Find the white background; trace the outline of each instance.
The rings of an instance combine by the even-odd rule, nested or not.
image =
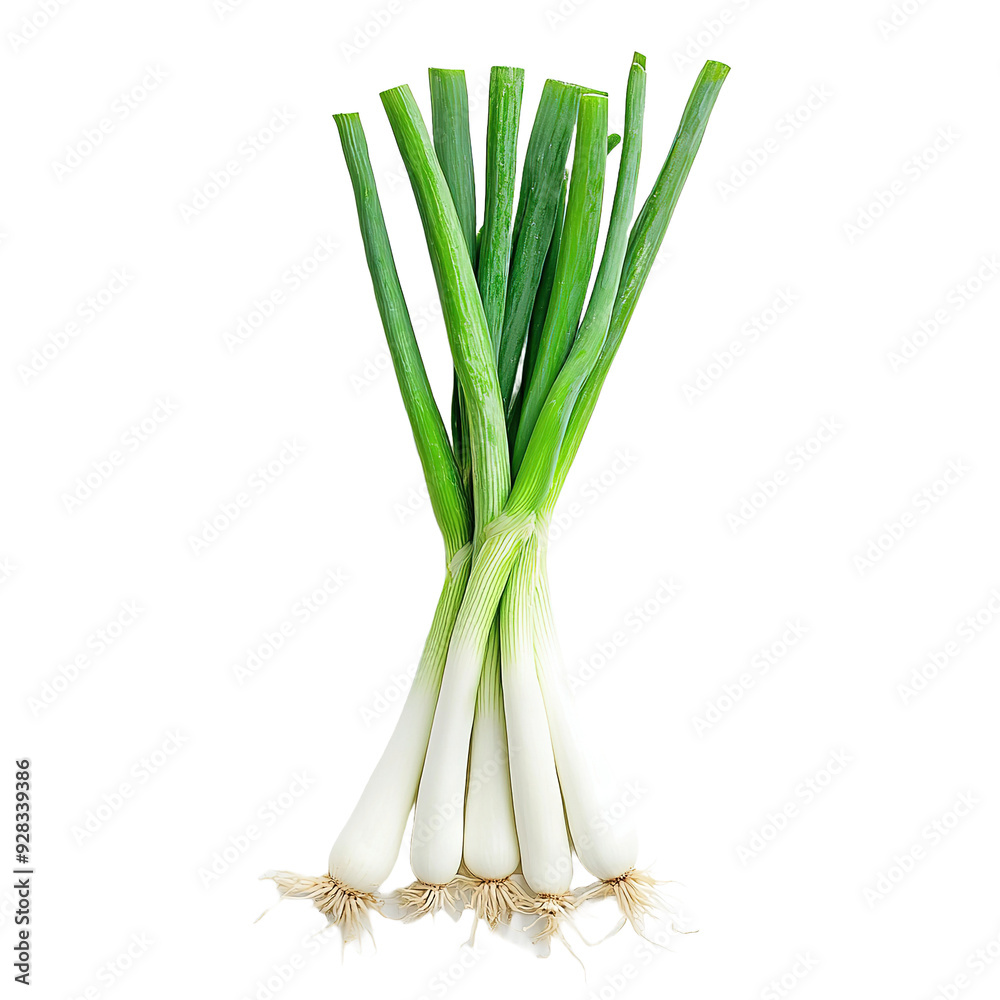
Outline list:
[[[996,283],[993,262],[997,260],[996,6],[983,2],[584,2],[397,0],[381,3],[67,3],[46,24],[41,2],[4,5],[1,80],[4,103],[2,489],[5,768],[27,754],[34,770],[34,983],[44,998],[510,995],[748,998],[996,996],[1000,969],[968,959],[981,947],[1000,955],[997,767],[998,533]],[[307,903],[286,902],[254,925],[275,891],[256,877],[270,867],[316,873],[386,740],[441,583],[440,545],[381,334],[331,112],[361,111],[403,280],[440,400],[451,385],[444,335],[416,211],[377,94],[408,81],[425,107],[428,65],[466,68],[477,151],[483,150],[489,65],[526,68],[522,140],[547,75],[608,89],[619,122],[631,52],[638,46],[650,68],[641,192],[649,189],[703,58],[732,64],[704,144],[566,490],[550,571],[569,670],[585,678],[576,708],[624,781],[639,782],[643,861],[669,880],[691,934],[657,957],[630,932],[584,953],[589,979],[560,948],[546,962],[489,935],[461,968],[465,923],[377,924],[378,950],[361,958],[310,938],[323,921]],[[293,438],[302,450],[219,538],[196,555],[190,538]],[[313,272],[237,350],[223,339],[297,266]],[[233,670],[286,619],[295,635],[243,684]],[[84,502],[66,508],[75,483],[117,449],[125,460]],[[305,622],[292,610],[333,572],[347,579]],[[753,657],[780,640],[790,621],[806,633],[765,673]],[[794,304],[753,342],[741,332],[783,292]],[[91,323],[80,312],[119,270],[129,282]],[[951,642],[945,667],[912,698],[899,688]],[[77,333],[31,378],[21,368],[75,320]],[[240,169],[201,212],[182,211],[234,159]],[[142,612],[102,653],[98,636],[130,601]],[[133,450],[128,433],[164,399],[173,411]],[[250,160],[246,144],[279,112],[294,119]],[[41,708],[36,703],[79,653],[89,664]],[[112,128],[77,164],[69,154],[103,118]],[[234,843],[247,847],[208,885],[202,875]],[[741,525],[731,518],[761,485],[773,492]],[[5,955],[10,956],[12,894],[0,889]],[[744,349],[725,372],[709,365],[736,340]],[[118,96],[137,86],[142,99],[122,118]],[[322,238],[339,248],[316,268],[310,258]],[[668,604],[656,598],[661,579],[681,588]],[[388,888],[409,880],[404,854]],[[920,339],[938,309],[940,333]],[[23,17],[44,24],[26,41]],[[909,337],[911,359],[891,363]],[[768,816],[787,815],[777,837]]]

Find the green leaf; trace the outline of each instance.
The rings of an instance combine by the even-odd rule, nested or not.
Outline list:
[[[504,411],[486,318],[461,222],[419,110],[407,85],[382,92],[381,98],[413,188],[435,277],[454,365],[466,406],[471,445],[473,504],[475,524],[474,540],[480,540],[484,528],[500,513],[511,487]]]
[[[524,393],[530,383],[554,283],[565,216],[567,191],[569,180],[568,172],[564,172],[553,232],[535,298],[522,365],[520,385],[516,390],[508,414],[508,436],[510,441],[515,441]]]
[[[578,397],[563,439],[551,490],[544,507],[551,510],[568,474],[606,378],[654,261],[704,135],[708,121],[729,68],[720,62],[708,61],[702,69],[689,97],[668,155],[654,186],[631,230],[619,287],[608,332],[599,357]]]
[[[485,212],[477,271],[477,277],[495,356],[499,351],[505,309],[512,240],[512,219],[517,160],[517,140],[524,71],[513,67],[496,66],[491,69],[487,134]]]
[[[580,87],[548,79],[545,84],[527,147],[513,236],[514,244],[497,368],[505,411],[509,407],[539,281],[553,230],[560,188],[580,99]]]
[[[464,71],[430,68],[429,75],[434,149],[451,193],[470,255],[474,260],[476,249],[476,205],[474,163],[470,132],[467,89]]]
[[[358,114],[338,114],[335,118],[354,191],[361,233],[378,306],[401,393],[427,484],[432,508],[445,540],[449,560],[468,542],[471,531],[471,518],[458,467],[426,374],[396,269],[372,170],[363,129]]]
[[[575,151],[552,294],[530,379],[524,394],[519,425],[513,451],[512,467],[516,475],[542,407],[565,359],[577,330],[591,275],[600,225],[607,154],[608,97],[595,93],[585,93],[580,98]]]
[[[470,255],[474,262],[476,253],[476,207],[474,165],[469,124],[467,88],[464,71],[432,68],[428,70],[431,99],[432,127],[434,148],[456,207]],[[454,379],[451,418],[453,447],[466,489],[471,473],[469,430],[462,393],[456,375]]]

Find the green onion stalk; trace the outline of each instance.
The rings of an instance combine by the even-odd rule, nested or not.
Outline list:
[[[444,908],[456,913],[466,906],[493,928],[520,913],[532,939],[547,943],[588,899],[614,897],[626,922],[643,934],[645,918],[663,909],[655,878],[638,868],[637,839],[628,824],[599,822],[613,800],[593,765],[592,748],[575,730],[551,608],[547,575],[547,527],[694,160],[728,67],[708,61],[697,79],[654,187],[633,222],[643,134],[646,64],[636,53],[628,74],[623,134],[608,136],[608,96],[589,87],[547,80],[531,129],[514,209],[523,70],[494,66],[490,80],[484,218],[477,228],[474,164],[464,72],[430,70],[432,127],[429,131],[409,87],[399,86],[380,95],[418,204],[455,371],[449,432],[433,397],[394,264],[360,118],[355,114],[336,115],[375,295],[408,418],[444,544],[445,580],[414,682],[387,748],[331,852],[327,873],[317,878],[270,871],[283,896],[310,898],[349,942],[370,929],[370,911],[393,909],[407,919]],[[410,811],[412,884],[386,896],[381,889],[396,862]],[[605,198],[610,151],[621,144],[613,198]],[[611,200],[605,240],[590,293],[602,213]],[[574,890],[574,855],[596,881]]]

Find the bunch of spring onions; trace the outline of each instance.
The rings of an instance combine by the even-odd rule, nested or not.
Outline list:
[[[405,917],[467,906],[494,928],[521,912],[536,941],[560,934],[561,923],[586,899],[611,896],[638,932],[659,903],[654,878],[637,869],[637,841],[624,822],[609,824],[602,817],[614,800],[596,778],[588,747],[574,729],[549,599],[546,558],[549,521],[700,144],[728,66],[708,61],[694,85],[661,171],[633,223],[646,81],[645,58],[636,53],[628,75],[623,135],[608,135],[608,97],[602,92],[553,80],[545,82],[518,178],[517,149],[524,71],[498,66],[491,70],[485,166],[485,217],[479,226],[464,72],[430,69],[431,130],[407,85],[380,94],[416,197],[455,367],[449,431],[432,394],[395,267],[359,115],[335,115],[377,303],[445,551],[445,580],[417,672],[393,735],[329,857],[328,874],[316,878],[269,871],[283,896],[309,898],[350,941],[370,929],[369,913],[387,900],[380,892],[397,859],[408,817],[414,811],[410,852],[414,882],[392,896]],[[612,202],[606,236],[589,296],[604,202]],[[573,852],[595,881],[582,889],[572,888]],[[620,140],[617,181],[606,199],[609,159]]]

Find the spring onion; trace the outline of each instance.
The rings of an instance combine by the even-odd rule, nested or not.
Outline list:
[[[484,219],[479,227],[464,72],[430,70],[432,127],[429,131],[408,86],[385,90],[381,99],[413,189],[437,286],[454,369],[451,435],[437,407],[416,341],[390,247],[359,115],[334,115],[352,184],[364,248],[388,345],[444,547],[445,580],[416,675],[389,744],[332,849],[326,874],[315,878],[282,871],[267,873],[285,897],[309,898],[342,933],[345,943],[371,931],[370,914],[391,898],[404,918],[467,906],[493,929],[518,914],[534,940],[549,941],[588,899],[614,897],[624,923],[643,933],[645,919],[662,906],[653,876],[639,870],[637,840],[631,825],[598,821],[613,802],[593,766],[594,747],[576,731],[551,609],[547,570],[548,524],[697,152],[728,67],[710,60],[700,72],[654,187],[633,222],[643,131],[647,63],[637,53],[629,70],[622,135],[608,134],[608,95],[590,88],[551,80],[545,82],[518,179],[516,157],[524,71],[494,66],[490,78]],[[397,860],[411,809],[410,861],[415,881],[387,897],[381,889]],[[612,150],[621,145],[605,240],[588,300]],[[596,882],[573,889],[574,855]]]

